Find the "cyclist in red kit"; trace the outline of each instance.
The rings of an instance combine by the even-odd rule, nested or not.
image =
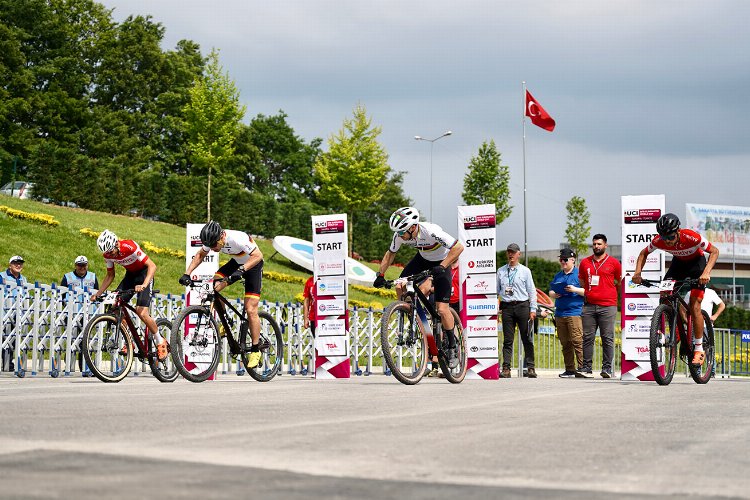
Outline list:
[[[649,245],[640,252],[632,280],[636,285],[642,282],[641,272],[646,262],[648,254],[658,249],[668,252],[673,255],[673,259],[664,279],[682,280],[689,278],[698,279],[700,283],[692,288],[690,293],[689,310],[693,320],[694,341],[695,351],[692,361],[692,365],[700,365],[704,362],[703,338],[704,326],[701,313],[701,303],[706,285],[710,279],[710,274],[719,256],[719,250],[697,232],[687,229],[680,229],[680,219],[674,214],[668,213],[661,216],[657,222],[656,227],[658,235],[654,237]],[[706,262],[705,253],[710,255]]]

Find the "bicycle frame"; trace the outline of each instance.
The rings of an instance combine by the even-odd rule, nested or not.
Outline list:
[[[227,307],[237,314],[240,320],[240,326],[247,321],[246,316],[246,312],[243,307],[241,312],[236,308],[224,297],[215,290],[208,295],[206,301],[210,300],[210,309],[215,312],[219,320],[227,333],[226,337],[228,342],[231,354],[237,355],[242,353],[242,346],[246,339],[242,337],[249,332],[240,330],[239,341],[231,334],[233,325],[230,322],[226,308]]]
[[[411,297],[413,306],[411,309],[411,326],[417,324],[420,329],[427,339],[429,347],[429,356],[435,356],[439,353],[435,334],[437,329],[436,321],[440,321],[440,317],[436,309],[427,297],[421,290],[415,280],[410,280],[405,283],[407,290],[403,297]],[[421,305],[430,315],[432,320],[431,329],[426,328],[417,310]],[[414,342],[414,330],[409,331],[410,341]]]
[[[114,301],[112,314],[117,318],[117,323],[116,338],[118,338],[123,319],[132,336],[134,343],[137,347],[137,351],[133,354],[140,359],[144,359],[148,356],[149,348],[148,326],[144,325],[145,331],[142,339],[130,313],[137,315],[137,311],[127,302],[123,298],[123,294],[119,293]]]

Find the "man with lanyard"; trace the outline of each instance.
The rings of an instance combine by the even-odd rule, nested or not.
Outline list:
[[[593,255],[583,259],[579,267],[579,281],[584,290],[584,297],[585,301],[582,311],[583,337],[583,365],[578,371],[584,378],[592,378],[594,344],[597,328],[599,329],[603,349],[601,378],[612,378],[613,374],[614,342],[614,328],[617,311],[618,288],[622,275],[621,263],[613,257],[607,254],[607,237],[603,234],[595,234],[592,239],[592,245]]]
[[[719,250],[697,232],[687,229],[680,229],[680,219],[674,214],[668,213],[661,216],[657,222],[656,227],[658,235],[653,238],[648,246],[641,251],[638,257],[632,281],[638,285],[642,280],[641,272],[646,262],[648,254],[658,249],[668,252],[674,257],[664,279],[682,280],[688,278],[699,279],[699,284],[692,287],[690,294],[689,310],[693,320],[694,346],[694,354],[691,364],[701,366],[706,358],[703,347],[704,324],[701,312],[701,303],[706,285],[710,279],[710,274],[719,256]],[[707,263],[704,253],[709,252],[709,258]]]
[[[212,220],[207,223],[201,230],[200,237],[203,246],[196,254],[179,280],[180,284],[187,286],[191,281],[190,275],[200,264],[210,251],[227,254],[232,257],[229,261],[219,268],[215,275],[218,279],[228,277],[228,281],[215,284],[214,289],[220,291],[230,284],[245,278],[244,306],[247,314],[249,331],[252,341],[247,368],[254,368],[259,364],[261,357],[259,345],[260,331],[260,323],[258,311],[262,283],[263,255],[257,245],[247,233],[234,230],[223,230],[217,222]]]
[[[390,228],[394,233],[391,244],[381,261],[380,267],[373,285],[377,288],[384,286],[385,282],[384,274],[393,262],[397,251],[403,245],[416,248],[418,252],[403,269],[401,276],[410,276],[429,269],[432,277],[419,284],[420,290],[427,295],[433,286],[437,312],[440,317],[442,326],[450,345],[448,365],[452,370],[458,366],[458,350],[454,331],[455,323],[449,304],[451,293],[451,274],[447,271],[463,250],[463,245],[436,224],[419,221],[419,213],[414,207],[402,207],[392,214],[389,221]],[[399,285],[396,290],[399,297],[403,295],[403,287]]]
[[[508,263],[497,270],[497,290],[501,301],[500,305],[503,331],[503,354],[501,378],[511,378],[511,368],[516,325],[518,327],[525,353],[525,359],[529,378],[536,378],[533,341],[529,332],[529,327],[536,319],[537,297],[536,289],[530,269],[519,262],[521,254],[520,248],[516,243],[512,243],[506,248]]]
[[[136,313],[151,333],[157,349],[157,354],[160,361],[166,359],[168,352],[167,340],[160,335],[156,323],[150,315],[149,310],[151,299],[156,265],[142,250],[138,244],[132,240],[119,240],[113,232],[105,229],[97,239],[97,244],[104,257],[106,266],[106,275],[101,285],[101,289],[94,293],[91,298],[92,302],[98,299],[108,288],[115,278],[115,263],[123,266],[127,272],[117,287],[118,291],[134,289],[137,294]]]

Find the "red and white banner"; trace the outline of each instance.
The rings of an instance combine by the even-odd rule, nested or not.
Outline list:
[[[193,272],[191,278],[196,281],[203,281],[208,290],[213,287],[213,278],[219,267],[219,254],[211,251]],[[200,239],[200,232],[204,224],[187,223],[186,228],[186,246],[185,250],[186,268],[198,252],[203,246]],[[205,371],[205,365],[209,364],[213,356],[213,350],[205,349],[199,352],[192,349],[183,349],[186,354],[185,368],[191,371]],[[194,305],[200,303],[199,291],[190,287],[186,287],[186,305]],[[191,333],[193,326],[190,319],[186,322],[187,327],[184,333],[186,337]],[[216,374],[212,374],[209,380],[213,380]]]
[[[497,312],[498,306],[495,272],[496,266],[496,231],[495,205],[458,206],[458,239],[465,247],[459,258],[459,271],[461,318],[467,343],[467,377],[477,379],[499,379]]]
[[[348,281],[346,273],[346,262],[348,251],[347,219],[345,214],[312,216],[313,250],[313,266],[316,288],[315,379],[350,378],[350,368],[348,338]]]
[[[621,374],[622,380],[653,380],[650,363],[649,344],[650,320],[659,299],[658,289],[644,287],[633,283],[631,279],[639,253],[650,243],[651,239],[656,233],[656,222],[665,210],[665,195],[644,195],[642,196],[625,196],[621,197],[622,211],[622,267],[624,275],[622,279],[623,286],[621,314],[622,337]],[[660,281],[665,271],[663,252],[653,252],[649,256],[642,272],[643,277],[650,280]]]

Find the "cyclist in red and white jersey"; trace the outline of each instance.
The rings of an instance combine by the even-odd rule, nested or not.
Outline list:
[[[434,292],[436,307],[450,347],[448,365],[452,369],[458,365],[458,350],[454,331],[455,323],[449,306],[452,284],[451,274],[447,271],[464,249],[463,245],[436,224],[419,221],[419,214],[415,207],[401,207],[390,216],[389,224],[394,233],[392,241],[381,262],[379,271],[373,284],[375,288],[384,286],[385,282],[384,273],[394,261],[396,253],[401,246],[411,246],[419,251],[404,268],[400,276],[410,276],[430,269],[432,276],[419,285],[423,293],[429,294],[430,287],[434,287]],[[398,286],[396,291],[400,298],[403,293],[403,287]]]
[[[661,216],[657,222],[656,228],[658,233],[651,241],[649,245],[640,252],[632,280],[636,285],[642,281],[641,272],[646,262],[648,254],[658,249],[668,252],[674,256],[669,269],[665,275],[665,279],[682,280],[688,278],[699,279],[699,285],[694,286],[690,291],[689,309],[693,322],[695,353],[691,364],[699,365],[703,363],[705,356],[703,348],[703,335],[704,327],[701,311],[701,303],[706,285],[709,281],[711,272],[719,256],[719,250],[701,235],[693,230],[685,229],[680,229],[680,219],[674,214],[668,213]],[[706,262],[705,253],[710,255]]]
[[[260,330],[260,322],[258,314],[258,308],[262,285],[263,255],[260,249],[250,236],[245,232],[233,230],[223,230],[216,221],[210,221],[201,229],[200,238],[203,246],[196,254],[179,280],[180,284],[189,285],[191,281],[190,275],[200,264],[210,251],[231,255],[231,259],[217,270],[215,276],[222,278],[228,277],[228,281],[217,283],[214,288],[218,291],[243,278],[245,279],[244,306],[247,314],[249,331],[251,335],[252,345],[249,355],[248,368],[256,367],[260,361],[261,355],[259,346]]]
[[[156,265],[146,254],[134,240],[119,240],[113,232],[105,229],[97,239],[97,244],[104,257],[106,266],[106,275],[103,280],[100,289],[91,296],[92,302],[104,293],[115,278],[115,263],[123,266],[126,270],[125,275],[116,290],[128,290],[133,289],[138,293],[135,311],[153,336],[159,360],[163,360],[168,356],[167,340],[160,335],[156,324],[149,312]]]

